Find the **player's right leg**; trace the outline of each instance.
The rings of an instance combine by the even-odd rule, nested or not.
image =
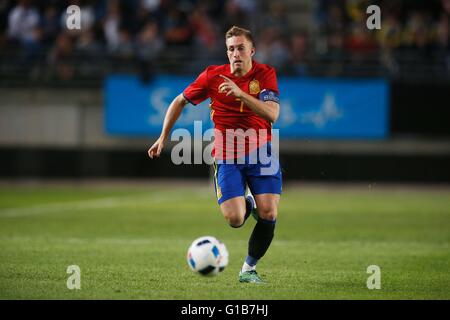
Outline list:
[[[229,225],[235,228],[241,227],[244,223],[245,219],[244,220],[246,209],[244,196],[235,197],[224,201],[220,205],[221,210],[224,217],[227,221]]]
[[[241,166],[237,164],[216,164],[215,162],[214,167],[215,172],[214,176],[214,180],[218,203],[221,209],[223,215],[231,227],[237,228],[243,225],[245,221],[254,210],[256,203],[254,199],[249,197],[245,197],[246,182],[241,172]]]

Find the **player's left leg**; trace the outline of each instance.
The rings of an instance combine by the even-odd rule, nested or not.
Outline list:
[[[278,206],[282,189],[282,179],[281,168],[276,157],[271,158],[270,163],[264,164],[260,162],[253,164],[249,164],[245,173],[247,183],[256,200],[257,211],[259,216],[248,242],[248,254],[242,267],[239,277],[240,282],[262,282],[256,271],[256,265],[261,258],[265,255],[273,239],[278,213]]]
[[[259,194],[254,196],[257,204],[259,217],[248,242],[248,254],[242,267],[240,275],[240,282],[260,282],[262,281],[256,273],[256,266],[258,262],[266,253],[272,241],[274,234],[278,212],[278,205],[280,198],[280,194]]]

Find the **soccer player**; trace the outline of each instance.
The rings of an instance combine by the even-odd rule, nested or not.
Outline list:
[[[208,67],[179,95],[171,103],[166,113],[161,134],[148,151],[150,159],[159,156],[169,136],[170,131],[187,103],[195,105],[210,97],[211,117],[214,123],[215,136],[213,153],[215,162],[215,186],[218,203],[224,217],[233,228],[241,227],[251,214],[257,221],[248,243],[248,253],[239,275],[239,282],[260,283],[264,282],[256,271],[256,265],[269,248],[274,235],[282,184],[281,170],[277,159],[272,150],[272,125],[279,117],[279,95],[275,69],[267,65],[256,62],[252,58],[256,51],[251,31],[234,26],[225,33],[225,40],[229,64]],[[270,158],[269,162],[262,160],[260,149],[264,148],[265,156]],[[269,167],[276,168],[268,173],[263,171]],[[247,186],[251,193],[246,194]]]

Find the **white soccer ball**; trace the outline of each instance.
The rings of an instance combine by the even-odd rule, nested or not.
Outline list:
[[[187,262],[191,270],[205,276],[213,276],[224,270],[228,263],[228,252],[225,245],[221,241],[214,237],[210,236],[203,236],[194,240],[188,250],[187,255]]]

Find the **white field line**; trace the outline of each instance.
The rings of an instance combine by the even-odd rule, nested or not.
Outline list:
[[[16,243],[18,242],[27,243],[29,242],[38,243],[65,244],[78,244],[82,245],[85,244],[116,245],[143,245],[147,246],[152,245],[160,245],[161,250],[169,250],[165,245],[169,242],[190,245],[193,239],[183,238],[129,238],[92,238],[70,237],[66,238],[56,237],[32,237],[20,236],[4,237],[0,236],[0,245],[10,242]],[[238,241],[232,241],[246,244],[246,240]]]
[[[163,192],[165,193],[154,193],[147,195],[136,195],[116,197],[111,197],[95,199],[53,203],[21,207],[14,208],[0,209],[0,218],[11,218],[44,214],[53,213],[63,213],[71,211],[94,209],[102,209],[113,208],[123,206],[141,205],[144,204],[151,205],[155,203],[174,201],[181,198],[179,194]]]

